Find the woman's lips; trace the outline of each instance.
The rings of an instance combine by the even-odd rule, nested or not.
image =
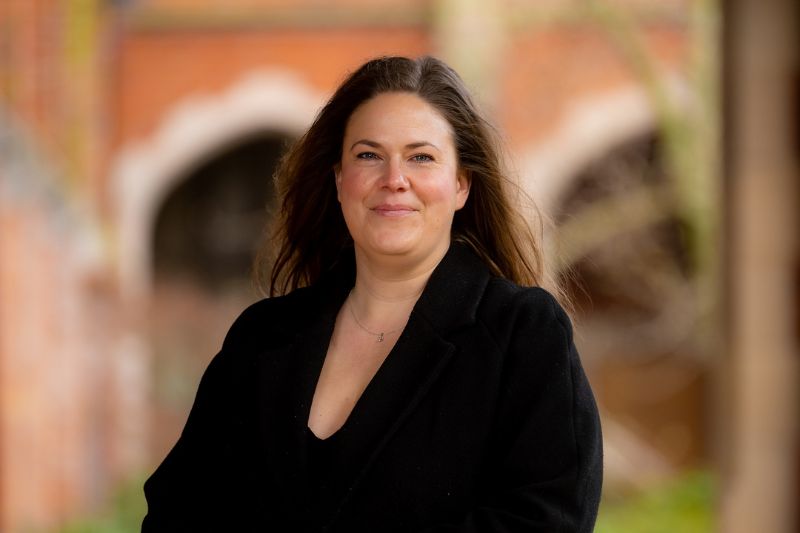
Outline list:
[[[394,217],[404,216],[415,212],[416,210],[410,206],[398,204],[382,204],[372,208],[372,211],[381,216]]]

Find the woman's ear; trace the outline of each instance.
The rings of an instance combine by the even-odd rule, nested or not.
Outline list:
[[[341,163],[336,163],[333,168],[335,179],[335,184],[337,191],[337,201],[341,202],[340,196],[341,180]]]
[[[465,204],[468,198],[471,184],[471,178],[470,173],[464,170],[459,170],[457,178],[456,205],[456,210],[461,209]]]

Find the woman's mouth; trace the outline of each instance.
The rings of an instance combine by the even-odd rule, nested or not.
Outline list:
[[[416,211],[415,209],[409,206],[400,204],[382,204],[372,208],[372,211],[379,215],[389,217],[398,217],[410,214]]]

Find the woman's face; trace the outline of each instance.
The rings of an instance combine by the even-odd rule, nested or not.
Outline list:
[[[365,102],[354,111],[347,124],[343,144],[341,161],[335,170],[337,192],[345,220],[357,250],[369,256],[402,256],[419,261],[442,256],[449,246],[452,222],[455,211],[464,206],[469,192],[469,181],[459,171],[451,127],[435,108],[414,94],[394,92],[381,94]]]

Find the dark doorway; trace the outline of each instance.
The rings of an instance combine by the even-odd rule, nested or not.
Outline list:
[[[261,297],[251,281],[253,258],[264,241],[264,229],[275,209],[276,201],[272,175],[289,139],[282,135],[267,133],[243,139],[212,154],[187,173],[180,183],[166,198],[157,215],[153,237],[154,282],[148,318],[151,348],[153,354],[152,397],[153,406],[152,455],[155,465],[175,442],[193,401],[201,375],[211,359],[219,350],[226,333],[238,314],[251,303]]]
[[[209,291],[243,290],[242,286],[248,283],[253,258],[262,241],[262,233],[268,217],[274,208],[275,198],[272,175],[287,139],[281,136],[267,135],[247,139],[212,157],[192,171],[167,198],[157,217],[154,238],[154,270],[157,283],[174,280],[190,281]]]

